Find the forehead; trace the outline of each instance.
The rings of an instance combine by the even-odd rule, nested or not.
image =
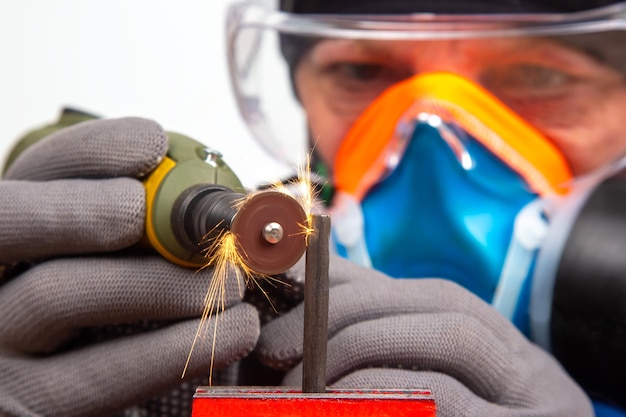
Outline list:
[[[349,39],[326,39],[316,42],[310,50],[309,55],[314,61],[328,59],[355,57],[388,58],[404,59],[411,61],[421,58],[428,59],[438,56],[443,57],[448,55],[457,57],[461,55],[481,59],[496,57],[500,59],[522,57],[530,57],[559,60],[591,59],[590,55],[585,52],[556,39],[533,37],[517,37],[512,38],[453,40],[426,40],[422,41],[410,40],[371,40]]]

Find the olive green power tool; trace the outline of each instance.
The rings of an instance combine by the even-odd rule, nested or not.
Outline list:
[[[164,257],[172,262],[185,267],[200,268],[207,264],[206,253],[211,253],[223,233],[229,230],[234,236],[238,255],[244,264],[253,272],[270,275],[282,273],[298,261],[306,249],[305,235],[302,231],[308,217],[302,207],[293,197],[278,191],[269,190],[246,194],[240,180],[223,160],[220,153],[184,135],[168,132],[169,145],[166,157],[143,181],[146,189],[146,210],[145,241]],[[80,122],[95,119],[92,115],[65,108],[58,123],[29,133],[15,147],[8,157],[6,167],[27,147],[57,130]]]

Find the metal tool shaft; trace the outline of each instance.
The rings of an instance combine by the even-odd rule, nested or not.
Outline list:
[[[326,391],[326,367],[328,327],[329,271],[329,251],[330,217],[326,215],[312,215],[312,227],[313,231],[310,236],[306,254],[305,285],[304,292],[304,327],[303,350],[303,368],[302,391],[306,393],[322,393]]]

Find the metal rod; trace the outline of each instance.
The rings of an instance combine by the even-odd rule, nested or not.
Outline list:
[[[302,389],[303,393],[322,393],[326,391],[326,367],[328,327],[329,271],[329,251],[330,217],[326,215],[312,215],[312,232],[309,239],[306,255],[305,284],[304,291],[304,327],[303,350],[303,366]]]

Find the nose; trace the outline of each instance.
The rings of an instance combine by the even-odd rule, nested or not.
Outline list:
[[[480,49],[474,41],[466,40],[447,40],[445,41],[433,41],[421,43],[415,48],[412,57],[412,70],[414,74],[420,74],[434,72],[449,72],[463,77],[480,85],[480,70],[484,63],[484,58],[481,58]]]

